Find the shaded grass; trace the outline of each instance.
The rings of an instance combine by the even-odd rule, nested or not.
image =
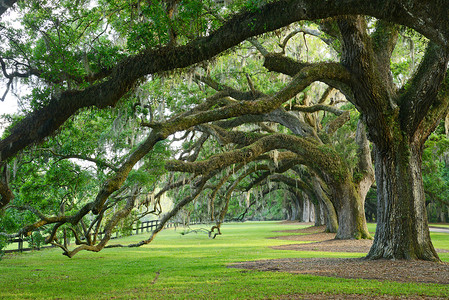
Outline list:
[[[121,248],[105,249],[99,253],[81,252],[71,259],[62,256],[60,250],[54,249],[14,255],[6,255],[4,260],[0,262],[0,298],[13,299],[34,299],[51,298],[72,299],[133,298],[156,299],[252,299],[277,298],[282,295],[323,293],[338,294],[389,295],[412,295],[445,296],[449,295],[449,286],[445,285],[384,282],[372,280],[345,279],[271,272],[251,271],[227,268],[227,264],[240,261],[292,257],[361,257],[361,253],[335,253],[275,250],[267,247],[299,242],[265,238],[284,234],[271,231],[300,228],[296,225],[268,222],[248,222],[244,223],[223,225],[223,235],[213,240],[200,233],[180,234],[181,230],[168,229],[160,233],[152,244],[138,248]],[[436,248],[449,249],[449,234],[439,233],[431,233]],[[119,243],[131,243],[146,237],[145,235],[122,238]],[[443,253],[440,257],[449,263],[449,254]]]

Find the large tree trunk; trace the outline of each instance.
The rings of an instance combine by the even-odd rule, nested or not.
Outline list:
[[[336,199],[334,199],[334,203],[339,203],[336,207],[338,218],[338,229],[335,239],[364,239],[371,238],[367,228],[366,220],[364,210],[364,199],[361,198],[354,186],[353,182],[344,181],[337,186],[331,187],[333,195]]]
[[[374,243],[367,257],[373,259],[383,258],[390,259],[419,259],[435,261],[440,261],[431,241],[428,226],[421,169],[422,147],[403,142],[389,151],[382,152],[375,148],[375,163],[378,198],[378,223]]]

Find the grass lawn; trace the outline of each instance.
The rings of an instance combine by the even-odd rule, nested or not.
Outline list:
[[[449,296],[449,285],[384,282],[369,280],[333,278],[273,272],[249,271],[225,267],[229,263],[248,260],[294,257],[360,257],[361,253],[336,253],[275,250],[266,247],[290,243],[299,243],[265,238],[270,236],[283,235],[272,231],[287,229],[297,229],[299,225],[281,224],[274,222],[248,222],[223,225],[223,235],[212,240],[202,233],[181,235],[182,229],[168,229],[160,233],[152,244],[138,248],[121,248],[105,249],[98,253],[81,252],[71,259],[61,255],[60,249],[54,249],[18,254],[6,255],[0,263],[0,298],[9,299],[39,299],[43,298],[76,299],[129,298],[164,299],[275,299],[283,295],[316,293],[408,296],[415,295],[438,296],[442,297]],[[431,233],[436,248],[449,249],[449,234],[441,233]],[[134,242],[146,237],[146,234],[121,239],[119,243]],[[442,260],[449,262],[449,253],[439,254]]]
[[[432,227],[433,225],[434,227],[447,228],[449,229],[449,224],[437,223],[431,223],[428,225]]]

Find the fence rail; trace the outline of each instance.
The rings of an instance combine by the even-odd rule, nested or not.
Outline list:
[[[9,244],[17,244],[16,249],[3,250],[4,253],[23,252],[34,250],[39,250],[47,248],[52,248],[56,246],[51,246],[29,247],[24,247],[24,243],[30,241],[26,238],[22,237],[19,237],[9,240]],[[146,232],[150,232],[154,231],[159,224],[159,220],[153,220],[151,221],[145,221],[141,222],[131,230],[131,235],[137,234]],[[164,227],[167,228],[175,227],[177,225],[173,222],[169,222]],[[121,237],[117,230],[115,237],[112,237],[112,239]],[[101,233],[97,235],[99,238],[103,237]]]

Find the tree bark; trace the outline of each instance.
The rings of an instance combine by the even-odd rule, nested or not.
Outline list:
[[[431,241],[428,226],[421,169],[422,147],[403,142],[386,153],[375,148],[375,157],[378,205],[378,222],[373,246],[366,258],[375,259],[383,258],[390,259],[420,259],[434,261],[440,261]]]
[[[289,206],[292,213],[291,214],[290,220],[293,221],[297,221],[300,219],[299,216],[301,212],[301,207],[300,209],[301,204],[299,199],[296,194],[292,194],[290,204],[287,206]]]

